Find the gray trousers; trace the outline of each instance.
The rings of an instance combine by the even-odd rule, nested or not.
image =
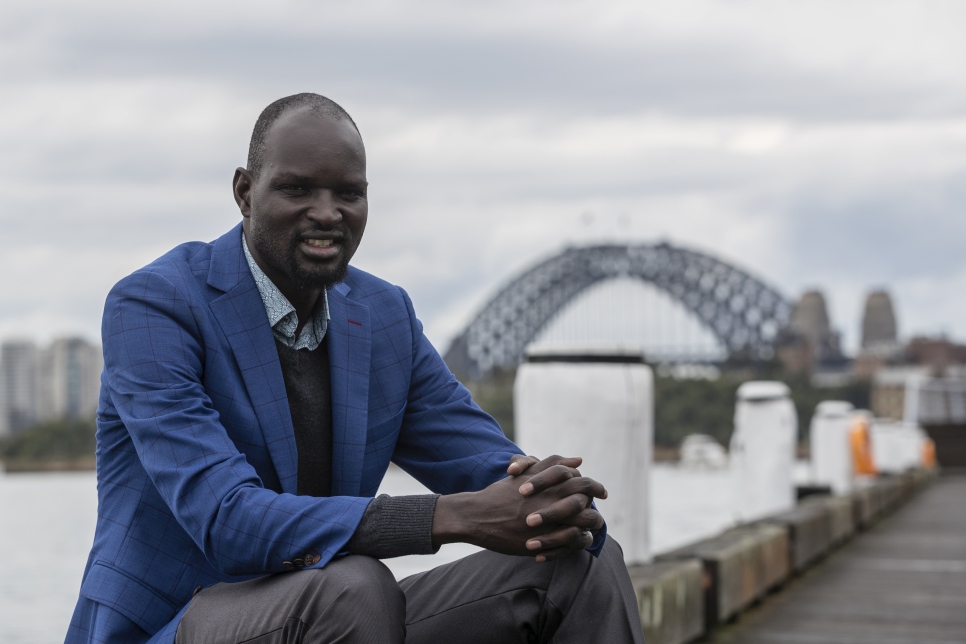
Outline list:
[[[240,583],[221,583],[205,589],[193,599],[179,626],[176,644],[413,643],[459,642],[468,644],[527,643],[587,644],[595,642],[644,644],[635,597],[619,546],[609,538],[598,559],[583,551],[554,562],[538,564],[530,558],[507,556],[484,551],[397,582],[387,567],[376,559],[352,555],[331,562],[324,568],[272,575]]]

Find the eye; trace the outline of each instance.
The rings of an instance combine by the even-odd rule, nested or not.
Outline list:
[[[351,200],[356,200],[365,198],[366,194],[365,190],[356,188],[347,188],[339,191],[339,194],[342,199]]]
[[[308,188],[299,185],[291,184],[286,184],[278,187],[279,190],[287,194],[294,196],[303,196],[309,193]]]

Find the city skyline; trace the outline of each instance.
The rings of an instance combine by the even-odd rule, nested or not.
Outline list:
[[[0,338],[0,437],[17,434],[39,424],[64,418],[92,418],[97,408],[103,362],[101,347],[77,336],[59,338],[46,345],[39,345],[32,340]]]

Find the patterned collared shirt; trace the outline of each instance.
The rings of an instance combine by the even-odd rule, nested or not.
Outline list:
[[[310,319],[306,324],[297,338],[295,334],[298,327],[298,317],[295,309],[289,301],[258,265],[253,258],[248,248],[244,233],[242,233],[242,245],[249,267],[266,310],[273,333],[275,338],[287,347],[297,350],[302,349],[315,350],[321,343],[326,333],[329,319],[329,312],[326,289],[323,292]]]

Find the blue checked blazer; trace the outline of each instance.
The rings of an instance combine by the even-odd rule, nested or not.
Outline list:
[[[173,642],[178,622],[196,588],[284,571],[283,563],[299,558],[321,567],[343,551],[392,460],[431,489],[443,494],[480,489],[504,476],[511,455],[519,452],[455,379],[425,337],[405,291],[351,267],[347,279],[328,292],[331,317],[326,339],[330,353],[333,427],[332,498],[296,497],[297,454],[282,373],[267,315],[242,251],[239,226],[214,242],[184,244],[119,282],[107,298],[103,321],[104,370],[97,425],[98,517],[94,541],[66,642]]]

